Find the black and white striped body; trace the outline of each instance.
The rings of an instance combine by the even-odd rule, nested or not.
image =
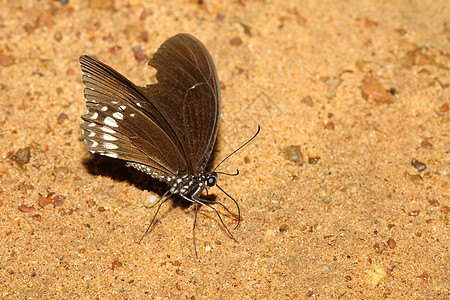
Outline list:
[[[217,173],[213,172],[208,174],[204,173],[198,174],[197,176],[185,174],[186,175],[179,175],[165,176],[167,175],[145,165],[134,163],[127,163],[128,165],[133,167],[140,171],[145,173],[149,175],[154,178],[166,183],[168,185],[170,194],[178,194],[194,198],[198,197],[206,186],[214,186],[217,181]]]

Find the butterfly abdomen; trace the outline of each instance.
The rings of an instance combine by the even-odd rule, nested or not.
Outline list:
[[[138,170],[147,174],[156,179],[165,183],[169,186],[169,191],[171,194],[192,195],[192,194],[199,195],[206,185],[207,176],[203,174],[197,176],[186,174],[177,174],[173,175],[162,172],[156,169],[142,164],[129,162],[128,161],[127,166],[133,167]]]

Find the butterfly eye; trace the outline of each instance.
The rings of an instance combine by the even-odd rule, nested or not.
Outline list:
[[[215,172],[211,172],[213,173],[209,174],[206,180],[207,186],[211,187],[215,185],[217,182],[217,173]]]

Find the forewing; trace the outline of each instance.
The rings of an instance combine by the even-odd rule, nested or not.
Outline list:
[[[80,56],[80,62],[83,74],[84,89],[87,111],[82,117],[84,123],[80,125],[83,130],[83,137],[90,152],[100,154],[146,165],[166,173],[175,174],[179,171],[187,168],[186,162],[178,144],[171,137],[171,128],[161,113],[151,103],[146,97],[144,90],[136,86],[115,70],[95,59],[88,56]]]
[[[219,82],[216,69],[211,56],[205,46],[196,38],[187,34],[178,34],[162,44],[148,64],[157,70],[156,77],[159,83],[147,86],[145,95],[159,108],[173,128],[183,149],[184,155],[188,165],[189,172],[199,173],[203,172],[212,152],[217,135],[219,123],[221,99]]]

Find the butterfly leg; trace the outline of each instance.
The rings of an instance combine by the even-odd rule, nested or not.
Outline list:
[[[216,184],[217,187],[227,196],[234,202],[237,208],[238,212],[238,216],[236,218],[236,215],[230,212],[229,211],[225,206],[225,209],[232,215],[237,219],[237,223],[235,227],[233,228],[235,229],[239,226],[241,219],[241,214],[239,205],[235,199],[224,190],[218,185]]]
[[[158,206],[157,210],[154,215],[150,224],[145,232],[141,238],[140,237],[139,243],[141,243],[142,239],[147,235],[154,223],[156,219],[156,217],[162,205],[171,197],[171,194],[168,190],[164,195],[160,197],[160,198],[156,203],[160,202],[159,206]]]
[[[198,203],[195,203],[195,214],[193,227],[192,232],[193,230],[193,235],[194,249],[196,257],[197,259],[198,257],[197,249],[196,247],[196,243],[195,230],[197,218],[198,210]]]
[[[238,212],[238,214],[237,215],[233,213],[222,203],[218,201],[205,199],[201,199],[201,200],[203,203],[214,204],[218,204],[222,206],[227,212],[237,220],[237,223],[235,227],[233,228],[235,229],[239,226],[241,219],[241,214],[239,205],[235,199],[225,191],[217,184],[215,185],[227,196],[233,201],[237,208]]]
[[[237,215],[232,212],[222,203],[218,201],[213,200],[201,199],[204,203],[211,204],[217,204],[223,207],[227,212],[229,214],[237,220],[238,220],[238,224],[236,225],[234,229],[236,229],[239,224],[240,216],[240,212],[238,207],[238,215]]]
[[[212,206],[205,203],[204,204],[204,199],[197,198],[192,197],[192,199],[187,197],[183,195],[181,195],[183,198],[193,203],[199,204],[200,205],[205,206],[211,209],[215,212],[219,219],[221,223],[225,228],[230,237],[231,237],[237,242],[236,238],[234,237],[228,228],[223,221],[223,220],[220,215],[216,208],[215,208]]]

